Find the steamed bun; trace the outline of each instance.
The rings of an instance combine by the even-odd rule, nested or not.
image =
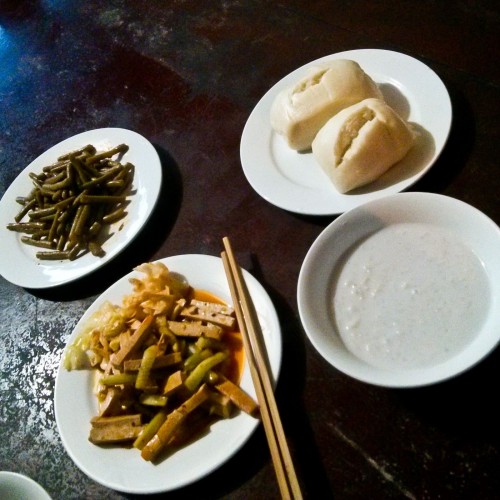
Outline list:
[[[310,68],[304,77],[293,86],[284,90],[277,95],[271,107],[270,119],[272,128],[286,139],[289,147],[299,151],[309,149],[314,138],[319,130],[330,118],[343,109],[367,98],[372,97],[382,99],[382,95],[376,84],[355,61],[341,59],[331,61],[323,65]]]
[[[375,180],[406,155],[414,143],[414,136],[408,124],[388,105],[380,99],[368,98],[341,111],[330,119],[317,134],[312,144],[312,152],[315,159],[330,178],[337,190],[342,193],[367,184]]]

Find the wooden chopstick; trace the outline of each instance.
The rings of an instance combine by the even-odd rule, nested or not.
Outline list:
[[[245,351],[248,361],[260,409],[262,420],[267,438],[282,498],[287,499],[302,499],[302,495],[284,433],[279,413],[275,399],[267,362],[263,354],[262,341],[262,333],[253,302],[249,293],[240,268],[236,261],[228,237],[223,237],[224,250],[221,254],[229,285],[235,311],[241,332]]]

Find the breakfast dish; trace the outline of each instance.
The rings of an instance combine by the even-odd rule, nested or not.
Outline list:
[[[441,195],[414,192],[397,194],[367,203],[340,216],[321,233],[307,253],[299,275],[297,295],[300,317],[311,343],[330,364],[347,375],[370,384],[392,387],[407,387],[427,385],[454,377],[479,362],[495,347],[500,339],[500,314],[497,306],[500,295],[500,232],[498,226],[481,212],[461,201]]]
[[[414,58],[392,51],[373,49],[364,49],[336,53],[311,62],[290,73],[272,87],[261,99],[251,113],[243,130],[240,148],[242,167],[249,184],[268,202],[292,212],[310,215],[337,215],[369,201],[405,190],[417,181],[432,167],[445,145],[451,128],[452,113],[449,95],[442,81],[429,67]],[[346,193],[339,193],[328,176],[318,164],[310,150],[298,152],[290,148],[284,137],[272,128],[270,118],[272,105],[279,93],[296,83],[309,68],[321,66],[338,59],[355,61],[378,86],[386,103],[397,112],[400,117],[409,123],[415,133],[415,143],[409,152],[397,165],[397,169],[392,169],[370,184]]]
[[[52,147],[29,164],[18,176],[9,187],[0,201],[0,252],[3,257],[0,263],[0,273],[6,279],[19,286],[36,289],[52,287],[73,281],[96,270],[115,257],[133,240],[150,216],[159,196],[162,179],[161,163],[158,155],[152,144],[136,132],[118,128],[103,128],[80,133],[63,141]],[[7,229],[19,213],[20,207],[16,200],[20,197],[25,197],[33,188],[32,175],[41,173],[43,168],[54,163],[62,155],[92,145],[98,151],[108,151],[121,144],[128,146],[121,151],[120,159],[122,163],[133,165],[134,172],[131,189],[126,194],[126,202],[122,216],[117,220],[109,223],[105,240],[97,255],[88,252],[74,260],[51,260],[39,260],[40,250],[33,246],[24,244],[22,234]]]
[[[120,445],[139,453],[144,460],[156,462],[175,452],[179,447],[195,440],[220,418],[232,418],[238,409],[258,418],[258,404],[238,386],[244,358],[242,339],[234,308],[212,294],[192,287],[184,276],[180,276],[161,262],[157,262],[145,263],[133,269],[143,274],[129,280],[133,291],[123,297],[121,303],[105,302],[85,323],[74,342],[66,347],[63,366],[68,370],[91,370],[95,377],[94,390],[98,405],[98,412],[90,421],[89,440],[97,446]]]
[[[220,466],[242,447],[259,424],[259,420],[241,411],[231,418],[220,420],[211,426],[209,432],[156,463],[143,460],[137,450],[125,449],[119,446],[97,446],[89,441],[90,420],[97,414],[98,405],[93,389],[93,380],[90,370],[67,370],[62,362],[57,375],[55,389],[55,413],[57,424],[64,447],[77,466],[86,474],[99,483],[118,491],[134,494],[151,494],[169,491],[184,486],[201,478]],[[205,291],[230,304],[231,298],[221,258],[204,255],[179,255],[159,260],[171,271],[184,277],[194,289]],[[281,362],[281,333],[277,314],[269,297],[258,281],[244,270],[245,279],[259,315],[274,380],[278,378]],[[133,290],[129,279],[141,277],[137,270],[122,278],[100,296],[90,307],[78,323],[68,341],[69,347],[81,332],[82,327],[105,302],[118,303]],[[245,362],[240,385],[255,400],[255,395],[249,369]]]
[[[309,149],[316,134],[327,121],[338,112],[347,107],[367,98],[382,98],[382,93],[375,83],[355,61],[339,59],[320,66],[314,66],[307,69],[304,76],[295,84],[281,91],[276,97],[271,107],[270,120],[273,129],[284,137],[289,147],[298,151]]]

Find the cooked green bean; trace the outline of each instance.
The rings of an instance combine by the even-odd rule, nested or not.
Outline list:
[[[56,211],[55,205],[50,207],[46,208],[42,208],[38,210],[34,210],[29,213],[29,217],[31,220],[36,219],[40,219],[48,215],[53,215]]]
[[[52,185],[56,184],[66,178],[67,174],[68,173],[63,170],[61,170],[58,174],[51,177],[47,178],[44,180],[44,184],[48,184]]]
[[[49,231],[47,236],[49,241],[53,242],[55,239],[57,234],[57,230],[59,226],[58,218],[60,214],[60,210],[59,208],[54,217]]]
[[[31,171],[28,175],[35,184],[35,185],[40,186],[40,176],[32,172]]]
[[[98,185],[112,178],[116,175],[121,171],[123,167],[121,166],[114,167],[108,170],[98,177],[91,180],[85,183],[81,186],[84,190]]]
[[[89,205],[85,204],[86,205],[81,205],[81,212],[79,216],[75,230],[75,233],[77,237],[81,236],[84,232],[87,221],[89,219],[91,208]]]
[[[117,221],[124,217],[126,215],[125,208],[123,207],[119,207],[114,211],[102,217],[102,221],[107,224],[109,224]]]
[[[43,229],[45,225],[39,222],[27,222],[25,223],[11,223],[7,224],[7,229],[12,231],[21,232],[27,234],[32,234]]]
[[[225,360],[229,355],[225,352],[218,352],[210,357],[200,362],[188,376],[184,382],[184,385],[191,391],[195,391],[200,385],[205,377],[209,372],[213,368]]]
[[[36,189],[35,194],[35,200],[36,204],[39,208],[43,208],[44,206],[44,199],[41,192],[40,193],[40,189]]]
[[[107,151],[89,156],[85,159],[85,163],[88,165],[98,162],[103,159],[106,159],[118,154],[124,153],[128,151],[128,145],[124,144],[121,144]]]
[[[84,209],[89,205],[79,205],[76,211],[76,213],[73,219],[68,238],[69,242],[76,244],[78,239],[78,235],[81,234],[82,229],[81,222],[83,215]]]
[[[67,165],[68,161],[64,160],[65,161],[59,161],[51,165],[50,165],[43,167],[42,171],[45,173],[49,172],[50,173],[55,173],[65,169]]]
[[[49,251],[41,252],[41,251],[36,253],[37,258],[41,260],[64,260],[69,259],[69,252],[65,251]]]
[[[82,248],[82,246],[78,243],[77,243],[69,250],[68,255],[68,257],[71,261],[76,259],[78,255]]]
[[[117,195],[88,195],[86,194],[81,196],[80,202],[85,204],[92,203],[117,203],[125,201],[126,197],[123,195],[115,196]]]
[[[40,240],[45,237],[48,237],[50,230],[44,229],[38,231],[33,233],[31,236],[34,240]]]
[[[76,172],[77,173],[80,184],[83,184],[89,181],[90,177],[83,165],[83,164],[79,158],[71,158],[71,163]]]
[[[81,148],[67,153],[58,157],[58,161],[62,161],[70,159],[72,157],[79,156],[83,154],[83,153],[90,154],[95,154],[96,150],[94,146],[91,144],[89,144]]]
[[[191,354],[184,362],[184,369],[189,372],[190,372],[203,360],[208,358],[213,355],[212,351],[208,349],[198,350]]]
[[[105,253],[101,245],[95,241],[90,241],[88,244],[88,248],[92,255],[96,256],[101,257],[105,255]]]
[[[20,222],[26,215],[35,205],[37,200],[33,199],[32,199],[24,205],[24,206],[20,211],[15,217],[15,222]]]
[[[140,434],[133,443],[133,447],[141,450],[154,436],[166,419],[169,412],[163,407],[151,420],[143,429]]]
[[[129,174],[133,172],[134,168],[133,164],[127,162],[123,165],[123,169],[120,171],[116,177],[116,180],[118,180],[126,178]]]
[[[56,250],[59,251],[63,251],[64,248],[67,240],[67,238],[65,234],[60,234],[58,240],[57,239]]]
[[[88,235],[91,239],[92,238],[98,235],[101,230],[102,226],[101,222],[97,221],[94,221],[90,227],[89,226]]]
[[[40,222],[45,223],[46,226],[52,224],[53,219],[56,217],[56,210],[55,211],[51,213],[48,213],[37,218],[36,220],[37,220]]]
[[[66,197],[60,201],[55,205],[56,209],[62,209],[67,206],[74,202],[75,198],[75,196],[70,196]]]
[[[137,374],[135,385],[135,389],[146,389],[150,384],[150,372],[156,357],[158,353],[158,346],[155,344],[149,347],[144,351],[139,370]]]
[[[89,177],[89,178],[98,177],[100,174],[99,166],[103,166],[101,164],[97,165],[97,168],[92,165],[86,163],[81,159],[79,159],[82,167]]]
[[[106,187],[113,190],[119,189],[125,186],[125,182],[121,179],[117,179],[119,180],[115,180],[107,181],[106,183]]]
[[[21,241],[26,244],[33,246],[45,248],[49,249],[54,247],[53,243],[49,241],[45,240],[39,240],[25,236],[21,236]]]
[[[48,191],[59,191],[70,186],[71,185],[73,181],[72,176],[65,175],[62,181],[51,183],[46,182],[42,185],[42,189]]]

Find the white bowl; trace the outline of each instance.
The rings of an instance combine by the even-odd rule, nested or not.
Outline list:
[[[4,471],[0,471],[0,499],[5,500],[50,500],[51,498],[45,490],[40,485],[30,478],[19,473]]]
[[[308,251],[299,274],[297,298],[300,316],[305,330],[311,342],[320,354],[333,366],[347,375],[364,382],[387,387],[413,387],[427,385],[451,378],[470,368],[481,360],[496,347],[500,339],[500,228],[482,212],[463,202],[446,196],[428,193],[401,193],[367,203],[341,215],[322,232]],[[474,300],[482,310],[479,320],[470,334],[470,339],[460,348],[435,363],[423,363],[412,366],[395,363],[383,365],[353,348],[348,349],[343,341],[346,324],[340,327],[341,321],[336,319],[332,296],[340,289],[339,280],[340,271],[353,256],[360,244],[392,226],[408,223],[416,223],[431,226],[458,238],[466,251],[479,260],[480,273],[484,279],[478,296],[474,295]],[[386,260],[390,263],[396,260],[389,243]],[[378,280],[383,284],[390,283],[394,276],[394,270],[387,271],[387,280]],[[411,268],[423,269],[422,262],[411,262]],[[389,304],[399,304],[402,299],[395,295]],[[448,295],[435,300],[432,304],[449,299]],[[430,344],[438,344],[439,339],[431,336]],[[413,350],[408,356],[411,362],[416,354]],[[418,312],[425,318],[426,309]],[[413,329],[414,323],[407,330]]]

